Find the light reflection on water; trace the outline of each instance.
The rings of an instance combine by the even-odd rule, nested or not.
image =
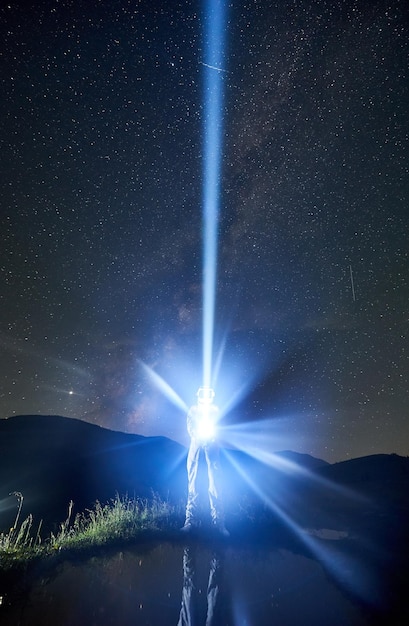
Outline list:
[[[205,624],[209,626],[272,626],[315,625],[364,626],[365,622],[357,607],[332,584],[318,563],[303,556],[284,550],[268,551],[263,554],[254,550],[226,546],[213,549],[194,544],[184,546],[167,543],[144,547],[139,546],[111,556],[94,558],[80,564],[67,562],[60,565],[50,579],[37,581],[31,590],[26,603],[12,608],[7,623],[35,626],[127,625],[168,626]]]

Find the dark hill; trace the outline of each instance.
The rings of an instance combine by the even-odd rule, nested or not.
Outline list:
[[[294,452],[289,450],[281,451],[275,453],[275,455],[284,459],[299,466],[309,470],[314,471],[330,465],[329,463],[321,459],[318,459],[310,455],[301,453]]]
[[[409,511],[409,491],[407,487],[409,480],[409,458],[399,456],[395,454],[378,454],[336,463],[319,469],[319,474],[332,482],[354,490],[358,493],[363,493],[372,500],[399,509]]]
[[[165,498],[179,499],[184,497],[185,483],[185,449],[180,445],[166,438],[158,437],[151,438],[111,431],[79,420],[56,416],[18,416],[0,421],[0,500],[4,500],[13,491],[21,492],[25,499],[24,510],[43,517],[47,520],[62,521],[65,517],[69,501],[73,499],[76,512],[92,505],[97,499],[104,502],[114,497],[116,493],[148,497],[154,492]],[[0,512],[0,527],[4,527],[3,518],[6,514],[8,522],[13,511]],[[8,503],[15,510],[15,499],[9,498]]]
[[[329,478],[338,482],[351,484],[356,483],[363,483],[384,481],[393,482],[399,480],[404,476],[409,477],[409,458],[399,456],[396,454],[377,454],[359,458],[353,459],[336,463],[332,465],[327,464],[325,468],[321,468],[321,472]]]

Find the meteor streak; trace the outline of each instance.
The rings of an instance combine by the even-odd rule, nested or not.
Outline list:
[[[219,67],[214,66],[204,62],[200,62],[202,65],[211,69],[215,70],[219,72],[226,72],[228,71],[224,69]]]
[[[354,282],[352,269],[352,265],[349,266],[350,272],[350,276],[352,292],[353,299],[354,303],[356,300],[355,293]]]

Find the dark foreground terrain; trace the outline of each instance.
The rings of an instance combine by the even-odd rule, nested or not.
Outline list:
[[[318,616],[311,608],[311,623],[409,624],[409,611],[406,604],[407,573],[409,554],[409,499],[408,495],[409,459],[391,455],[377,455],[330,465],[318,459],[290,452],[276,453],[272,465],[265,465],[238,451],[224,451],[222,456],[226,507],[226,522],[231,534],[229,539],[221,541],[209,534],[206,526],[188,542],[196,550],[210,550],[215,540],[230,564],[238,559],[242,563],[260,563],[252,575],[265,575],[279,586],[271,594],[279,594],[280,559],[273,555],[286,554],[282,566],[299,571],[291,554],[318,564],[328,581],[359,612],[353,615],[345,608],[345,622],[334,620],[338,601],[330,590],[335,613],[323,608]],[[22,416],[0,421],[0,530],[6,531],[16,516],[16,497],[8,495],[15,491],[24,494],[24,512],[44,521],[44,529],[53,529],[66,517],[68,502],[72,500],[77,511],[90,507],[97,499],[105,503],[119,493],[148,499],[155,493],[182,509],[186,495],[185,448],[167,438],[149,438],[110,431],[80,421],[55,416]],[[0,623],[36,624],[30,611],[16,622],[16,606],[37,607],[40,580],[44,594],[48,583],[72,567],[89,572],[90,556],[116,563],[123,550],[115,546],[95,554],[71,555],[65,554],[37,563],[26,571],[3,572],[0,576]],[[156,568],[156,576],[165,576],[166,564],[154,548],[166,542],[176,550],[180,564],[179,588],[184,585],[185,541],[173,528],[158,537],[142,537],[138,546],[150,545],[156,556],[143,561],[148,568]],[[266,612],[266,623],[295,623],[293,618],[286,620],[278,613]],[[266,575],[261,554],[272,565]],[[225,623],[247,623],[231,616]],[[319,586],[310,590],[318,599]],[[302,576],[296,585],[308,584]],[[54,588],[50,589],[51,597],[59,596]],[[84,623],[90,623],[89,611]]]

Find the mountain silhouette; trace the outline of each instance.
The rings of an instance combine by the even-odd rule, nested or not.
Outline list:
[[[60,523],[65,519],[70,500],[74,501],[74,513],[92,506],[95,501],[107,502],[117,494],[150,499],[154,493],[173,503],[184,505],[187,491],[186,462],[187,449],[166,437],[148,437],[109,430],[80,420],[58,416],[24,415],[0,420],[0,530],[13,523],[16,511],[16,498],[8,495],[18,491],[24,495],[23,515],[30,513],[38,520],[43,518],[45,526]],[[397,523],[409,508],[407,484],[409,473],[409,459],[393,455],[377,455],[331,464],[306,454],[284,451],[271,455],[271,464],[265,464],[238,450],[223,450],[221,458],[225,488],[226,513],[233,519],[244,502],[274,511],[279,519],[290,519],[301,528],[364,529],[366,525],[378,529],[381,522],[390,517]],[[203,486],[207,484],[203,470]]]
[[[76,513],[90,506],[97,500],[104,502],[114,498],[116,494],[149,498],[154,491],[163,498],[180,499],[184,497],[184,460],[186,451],[180,444],[163,437],[146,437],[111,431],[83,421],[59,416],[34,416],[26,415],[0,420],[0,500],[5,501],[10,493],[19,492],[24,495],[24,511],[43,518],[46,523],[64,521],[69,501],[73,500]],[[4,529],[5,519],[10,523],[13,510],[0,510],[0,527]],[[15,508],[15,498],[7,498],[9,508]]]

